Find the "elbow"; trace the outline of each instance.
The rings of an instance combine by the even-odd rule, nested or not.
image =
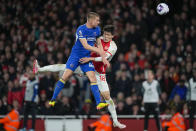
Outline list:
[[[89,50],[89,47],[87,46],[83,46],[85,49]]]

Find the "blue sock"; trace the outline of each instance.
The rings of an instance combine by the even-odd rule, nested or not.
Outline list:
[[[98,105],[101,101],[100,93],[98,87],[98,86],[96,82],[92,82],[90,87],[96,102],[96,105]]]
[[[64,80],[60,79],[57,83],[55,89],[51,100],[55,100],[58,95],[64,86],[65,82]]]

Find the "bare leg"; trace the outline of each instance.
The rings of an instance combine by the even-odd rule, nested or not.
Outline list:
[[[38,72],[57,72],[64,71],[66,67],[66,64],[53,64],[55,65],[50,65],[38,68]]]

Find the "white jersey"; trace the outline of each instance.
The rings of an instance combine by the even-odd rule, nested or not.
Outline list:
[[[109,57],[107,58],[110,62],[111,61],[117,50],[117,47],[115,42],[113,41],[111,41],[110,44],[109,48],[106,52],[106,55]]]
[[[159,99],[160,88],[159,83],[157,80],[153,80],[152,83],[147,82],[149,81],[145,81],[142,83],[143,89],[143,95],[144,93],[143,98],[143,102],[146,103],[158,103]]]
[[[196,101],[196,80],[195,82],[193,78],[192,77],[189,81],[189,96],[190,94],[189,99],[192,101]]]

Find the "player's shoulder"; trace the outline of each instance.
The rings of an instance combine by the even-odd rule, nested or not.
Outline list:
[[[147,81],[143,81],[142,84],[143,86],[147,84]]]
[[[110,46],[115,49],[117,49],[117,47],[116,43],[112,40],[110,43]]]
[[[159,81],[158,80],[154,80],[152,81],[156,84],[159,84]]]
[[[95,28],[96,32],[100,33],[101,32],[101,28],[98,26],[96,27]]]
[[[193,82],[193,78],[192,76],[189,80],[190,84],[191,83]]]
[[[96,26],[95,29],[100,30],[101,32],[101,30],[100,26]]]
[[[80,25],[77,29],[77,30],[81,30],[86,29],[86,25],[84,24],[82,25]]]
[[[111,40],[113,41],[110,41],[110,44],[113,46],[117,47],[117,46],[115,42],[115,41]]]

